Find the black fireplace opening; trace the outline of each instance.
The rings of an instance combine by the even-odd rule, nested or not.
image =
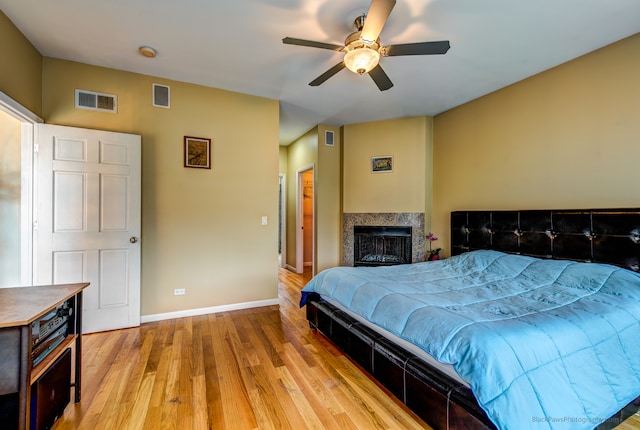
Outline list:
[[[404,264],[408,264],[412,262],[412,226],[354,226],[354,266],[374,266]]]

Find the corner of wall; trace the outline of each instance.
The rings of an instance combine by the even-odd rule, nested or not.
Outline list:
[[[431,223],[433,204],[433,173],[434,169],[433,158],[434,136],[433,130],[434,122],[434,118],[431,116],[425,116],[426,125],[425,138],[425,206],[424,211],[425,217],[424,222],[425,232],[431,232]]]
[[[1,10],[0,13],[0,50],[0,58],[10,59],[11,67],[0,67],[0,90],[37,115],[42,117],[42,99],[43,57]]]

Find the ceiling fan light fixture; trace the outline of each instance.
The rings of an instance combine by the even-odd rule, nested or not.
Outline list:
[[[397,0],[371,0],[370,6],[367,14],[361,14],[355,19],[354,23],[356,30],[347,36],[343,45],[286,37],[282,41],[286,44],[304,46],[344,52],[343,60],[329,69],[308,84],[313,87],[318,86],[345,68],[357,74],[368,74],[381,92],[393,88],[393,84],[379,63],[381,56],[397,56],[445,54],[450,48],[450,41],[444,41],[410,43],[382,46],[379,37]]]
[[[380,59],[380,55],[378,51],[363,45],[365,46],[360,46],[353,49],[349,48],[345,54],[344,58],[344,62],[347,68],[353,72],[359,74],[363,74],[369,72],[378,65]]]

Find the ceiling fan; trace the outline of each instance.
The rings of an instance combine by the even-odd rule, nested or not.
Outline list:
[[[318,86],[340,71],[345,67],[357,74],[363,74],[368,73],[381,91],[387,90],[394,85],[379,64],[380,57],[392,56],[425,55],[445,54],[450,47],[449,41],[442,41],[411,43],[385,46],[380,43],[379,36],[397,0],[372,0],[368,12],[356,18],[354,22],[357,30],[346,38],[344,46],[288,37],[283,38],[283,43],[287,44],[305,46],[344,52],[344,60],[337,64],[309,83],[310,86]]]

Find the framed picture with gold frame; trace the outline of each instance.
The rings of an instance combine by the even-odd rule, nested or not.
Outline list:
[[[184,167],[194,168],[211,169],[211,139],[188,136],[184,136]]]

